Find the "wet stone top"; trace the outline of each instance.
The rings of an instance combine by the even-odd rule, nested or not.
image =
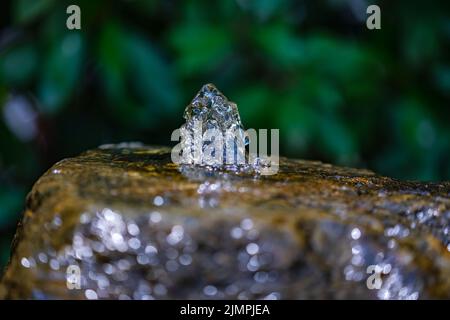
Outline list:
[[[369,171],[334,166],[317,162],[280,158],[280,171],[271,177],[242,172],[213,171],[199,167],[181,168],[170,161],[170,149],[125,143],[103,146],[57,163],[37,181],[28,196],[23,219],[15,237],[11,260],[0,283],[0,298],[150,299],[184,298],[193,299],[316,299],[320,298],[405,299],[450,298],[450,183],[403,182],[377,175]],[[68,272],[76,277],[68,279]]]

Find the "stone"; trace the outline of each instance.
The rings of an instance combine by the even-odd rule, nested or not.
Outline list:
[[[424,183],[396,180],[365,170],[339,167],[317,162],[281,158],[279,172],[275,175],[261,176],[239,171],[222,172],[218,175],[198,174],[202,169],[198,167],[194,178],[170,161],[170,149],[125,143],[103,146],[57,163],[38,180],[27,197],[26,208],[15,238],[10,262],[0,282],[0,298],[19,299],[219,299],[411,299],[450,298],[450,182]]]

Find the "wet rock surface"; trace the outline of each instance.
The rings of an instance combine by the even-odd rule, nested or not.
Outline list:
[[[376,175],[369,171],[338,167],[316,162],[281,158],[279,173],[271,176],[260,176],[245,172],[209,171],[205,168],[175,166],[170,159],[170,149],[142,146],[137,143],[105,146],[57,163],[39,179],[28,196],[23,220],[14,240],[13,253],[0,285],[0,298],[149,299],[184,298],[269,299],[413,299],[450,298],[450,183],[425,183],[403,182]],[[67,271],[72,265],[80,269],[80,290],[67,285]]]

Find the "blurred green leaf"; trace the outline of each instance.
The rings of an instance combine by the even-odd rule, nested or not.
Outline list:
[[[25,192],[21,189],[13,187],[8,188],[2,187],[0,190],[0,228],[13,224],[17,221],[24,203],[25,196]]]
[[[6,84],[7,86],[18,87],[22,86],[30,82],[35,74],[37,67],[38,54],[35,47],[30,44],[24,44],[10,49],[0,55],[0,83]]]
[[[234,95],[233,99],[238,105],[239,110],[243,123],[252,126],[259,124],[265,121],[272,116],[271,114],[263,111],[274,107],[271,103],[273,100],[271,95],[272,91],[263,84],[257,84],[243,87],[238,90]]]
[[[48,10],[51,6],[54,0],[15,0],[13,8],[15,21],[19,23],[26,23],[30,22],[38,17]]]
[[[101,67],[102,79],[106,92],[106,96],[111,106],[111,108],[121,121],[130,125],[134,124],[141,127],[144,126],[146,121],[149,121],[148,109],[136,104],[127,96],[126,91],[127,63],[127,59],[121,47],[121,41],[125,41],[126,37],[122,29],[115,23],[108,23],[103,28],[98,48],[99,58],[99,63]]]
[[[316,72],[324,76],[328,77],[349,87],[360,81],[366,81],[371,78],[374,71],[373,64],[376,60],[364,47],[348,40],[343,40],[322,35],[314,35],[305,40],[305,62],[309,69],[314,68]]]
[[[394,111],[395,118],[398,136],[400,140],[404,145],[403,149],[408,149],[418,155],[422,153],[426,149],[432,148],[436,138],[436,130],[433,125],[434,122],[431,114],[427,112],[426,108],[417,97],[412,96],[399,102]]]
[[[3,270],[3,268],[6,264],[8,261],[10,254],[10,239],[2,239],[4,238],[0,239],[0,270]]]
[[[276,1],[270,0],[237,0],[238,5],[243,9],[249,11],[259,18],[262,22],[268,19],[288,2],[285,0],[280,0]]]
[[[103,79],[108,96],[121,120],[126,123],[145,128],[150,126],[156,122],[157,118],[168,114],[180,106],[180,93],[171,68],[149,41],[138,35],[127,31],[117,23],[111,22],[104,27],[99,45],[99,59],[102,66]]]
[[[119,97],[122,93],[124,85],[125,70],[126,58],[121,49],[120,41],[124,40],[125,37],[122,31],[115,23],[107,23],[104,27],[100,36],[100,40],[98,45],[99,63],[101,67],[101,72],[103,72],[103,80],[106,84],[107,95],[114,99],[121,99]]]
[[[323,77],[318,77],[316,74],[312,73],[303,75],[297,89],[302,99],[311,109],[320,111],[331,112],[336,112],[343,103],[343,97],[340,91],[337,87],[336,84]]]
[[[136,34],[129,34],[127,40],[125,48],[129,63],[129,71],[133,78],[134,83],[133,87],[136,88],[139,97],[149,105],[160,106],[160,108],[155,108],[157,113],[168,113],[175,110],[180,102],[180,98],[179,89],[175,83],[173,71],[169,66],[167,62],[153,46],[152,44]]]
[[[324,150],[331,159],[336,159],[336,162],[342,164],[353,164],[358,156],[357,151],[356,141],[353,134],[341,119],[334,117],[321,116],[318,120],[317,126],[319,129],[319,148],[324,148]]]
[[[44,113],[51,114],[58,112],[60,108],[64,106],[73,91],[79,83],[82,70],[85,45],[82,33],[71,31],[58,41],[53,44],[48,55],[41,71],[41,78],[39,82],[38,93],[40,104],[39,106]]]
[[[272,59],[268,61],[272,61],[278,65],[287,68],[298,65],[298,64],[303,62],[305,58],[305,51],[304,44],[300,37],[294,34],[292,29],[290,29],[287,25],[278,24],[274,25],[264,25],[257,28],[254,34],[254,36],[256,43],[262,50],[266,54]]]
[[[405,60],[410,66],[417,67],[425,64],[432,59],[437,54],[439,46],[438,36],[435,30],[434,21],[424,16],[419,18],[416,23],[421,25],[414,28],[407,28],[404,32],[404,34],[401,40],[403,44],[402,49]]]
[[[225,58],[231,54],[233,49],[233,40],[229,31],[222,26],[214,25],[192,24],[178,26],[170,33],[170,42],[176,51],[178,55],[176,62],[177,68],[181,75],[188,75],[194,73],[203,73],[210,72],[224,62]]]
[[[143,1],[135,1],[133,6],[131,6],[131,9],[138,14],[143,14],[147,16],[151,15],[156,12],[155,11],[158,5],[162,5],[163,4],[159,1],[155,0],[147,0]]]
[[[433,71],[434,81],[436,86],[442,93],[446,95],[450,95],[450,66],[446,65],[440,65],[433,69]]]
[[[279,94],[276,99],[277,103],[272,105],[278,109],[276,117],[277,124],[276,127],[280,129],[280,135],[285,143],[284,151],[289,155],[301,153],[303,157],[307,156],[305,153],[308,149],[317,133],[316,130],[317,119],[318,115],[314,112],[314,108],[304,100],[300,91],[291,90],[293,91],[283,94]]]

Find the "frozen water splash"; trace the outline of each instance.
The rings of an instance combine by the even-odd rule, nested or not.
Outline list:
[[[183,164],[207,164],[213,167],[221,167],[225,164],[229,165],[244,164],[246,155],[245,148],[249,141],[246,136],[239,114],[236,104],[230,101],[212,84],[205,84],[191,102],[186,108],[184,114],[186,122],[181,128],[183,159]],[[212,158],[220,160],[214,162],[206,161]]]
[[[204,122],[203,132],[207,129],[213,128],[218,129],[223,133],[230,129],[241,129],[243,132],[243,129],[236,103],[231,102],[212,84],[205,84],[191,102],[186,108],[184,114],[186,121],[185,127],[189,130],[192,129],[193,121],[195,120]]]
[[[272,175],[277,173],[279,161],[278,153],[279,149],[278,142],[278,129],[271,129],[271,156],[267,156],[267,129],[260,129],[258,135],[254,129],[244,130],[236,104],[230,101],[212,84],[205,84],[184,111],[185,123],[172,134],[172,142],[181,138],[181,142],[173,148],[171,155],[173,163],[181,165],[181,170],[192,176],[192,170],[194,177],[205,175],[217,176],[223,173],[231,173],[257,175]]]

